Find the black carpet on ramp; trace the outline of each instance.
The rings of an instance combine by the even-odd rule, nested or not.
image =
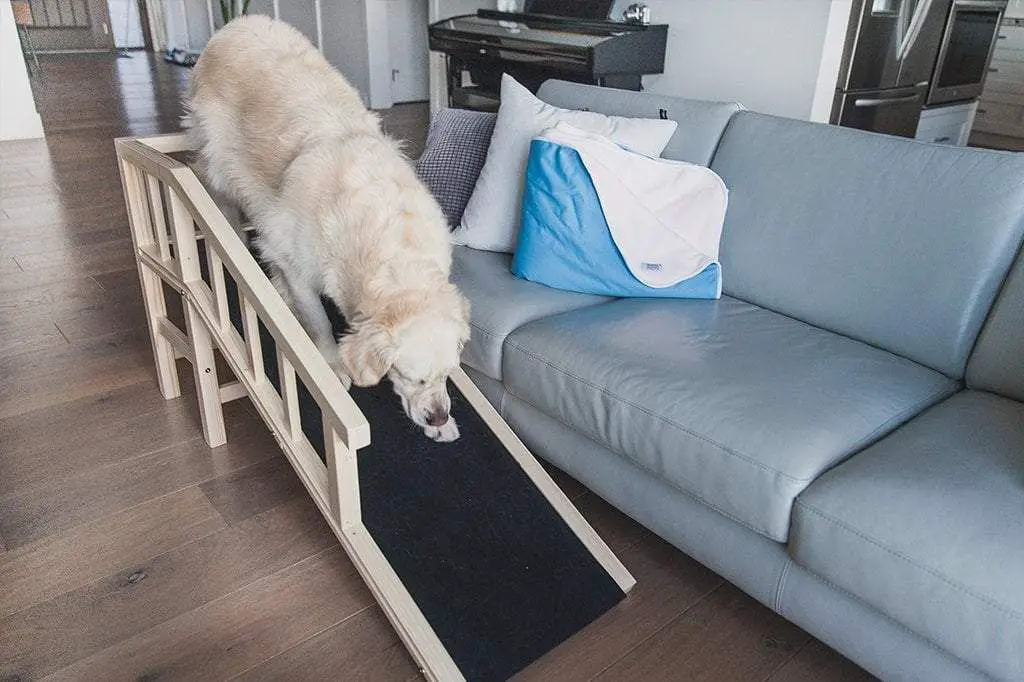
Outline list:
[[[452,415],[457,419],[462,437],[453,443],[437,444],[427,438],[404,414],[399,400],[386,380],[370,389],[352,388],[351,395],[370,423],[372,445],[359,451],[358,457],[363,523],[464,675],[470,681],[505,680],[558,645],[619,602],[623,592],[548,503],[481,418],[451,383]],[[321,411],[300,381],[299,388],[303,432],[324,459]],[[280,392],[274,342],[267,329],[260,326],[267,377]],[[232,321],[241,334],[242,326],[235,284],[226,272]],[[345,323],[330,301],[324,301],[339,336]]]

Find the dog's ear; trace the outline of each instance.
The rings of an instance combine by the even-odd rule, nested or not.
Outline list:
[[[394,346],[391,336],[382,326],[371,323],[365,323],[355,327],[352,331],[341,338],[339,344],[339,357],[342,368],[356,386],[372,386],[378,384],[394,363]]]

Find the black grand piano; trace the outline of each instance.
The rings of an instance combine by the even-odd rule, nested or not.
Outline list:
[[[668,26],[611,20],[609,16],[614,0],[526,0],[523,13],[480,10],[474,15],[463,15],[436,22],[429,27],[429,49],[446,54],[449,106],[494,111],[498,106],[501,74],[508,73],[534,93],[549,78],[634,90],[641,90],[641,75],[663,73]]]

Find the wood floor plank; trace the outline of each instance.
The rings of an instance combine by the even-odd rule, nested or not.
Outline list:
[[[60,224],[52,226],[48,229],[35,230],[27,234],[0,230],[0,252],[10,256],[18,256],[50,253],[73,248],[103,245],[120,248],[131,241],[127,220],[124,224],[105,227],[89,232],[80,232],[68,229]]]
[[[301,680],[305,682],[336,682],[340,680],[386,682],[403,682],[413,679],[421,679],[418,669],[378,606],[372,605],[361,612],[232,678],[233,682],[277,682],[281,680]]]
[[[50,406],[59,405],[81,398],[138,383],[155,376],[147,332],[140,330],[132,330],[95,338],[65,348],[21,354],[11,358],[0,358],[0,375],[5,379],[0,384],[0,419]]]
[[[105,294],[103,288],[93,279],[89,277],[56,279],[52,280],[41,279],[33,285],[17,289],[7,289],[0,292],[0,323],[11,324],[21,317],[35,313],[50,316],[59,312],[71,312],[85,309]]]
[[[49,682],[86,680],[125,681],[161,679],[202,682],[225,679],[288,649],[312,635],[366,608],[373,600],[339,547],[335,546],[206,605],[165,623],[46,678]],[[296,671],[299,679],[306,679],[302,671]]]
[[[513,678],[518,682],[544,682],[548,680],[572,682],[589,680],[628,653],[637,643],[654,634],[679,615],[723,584],[723,579],[662,541],[652,536],[641,543],[624,551],[617,554],[638,581],[625,600],[580,632]]]
[[[572,502],[613,551],[617,552],[636,544],[645,539],[655,536],[623,513],[606,502],[594,493],[588,491]]]
[[[228,444],[210,449],[199,434],[186,442],[97,467],[58,471],[33,486],[20,486],[16,491],[0,495],[0,532],[12,547],[17,547],[187,487],[227,476],[270,458],[284,459],[268,429],[252,428],[252,416],[241,402],[225,405],[225,416],[229,437]]]
[[[226,524],[197,488],[189,488],[136,506],[54,536],[11,550],[0,556],[0,583],[5,589],[0,592],[0,616],[10,615],[102,578],[116,571],[222,529]],[[7,625],[0,625],[0,642]],[[0,651],[9,651],[3,645]]]
[[[62,249],[45,253],[38,253],[14,256],[17,263],[27,273],[32,273],[42,279],[78,276],[84,277],[129,269],[135,266],[134,255],[128,243],[120,241],[112,245],[104,244],[96,244],[76,248]]]
[[[309,495],[285,457],[281,455],[262,461],[209,481],[200,486],[215,509],[230,523],[236,523],[297,497]]]
[[[0,458],[0,496],[44,484],[56,474],[81,473],[91,468],[116,463],[194,439],[200,422],[194,396],[189,390],[191,384],[183,380],[183,397],[172,401],[164,401],[155,383],[147,380],[103,390],[82,397],[0,418],[0,440],[4,446],[4,456]]]
[[[12,343],[2,343],[8,336],[14,341],[18,340],[18,330],[25,330],[21,335],[26,338],[32,337],[31,331],[38,330],[42,332],[53,330],[67,342],[76,342],[117,332],[143,328],[146,322],[136,267],[92,277],[79,277],[41,281],[38,285],[0,290],[0,352],[11,354]]]
[[[727,582],[596,677],[598,681],[643,680],[651,682],[687,680],[694,682],[745,682],[765,679],[792,658],[796,651],[807,643],[810,637],[798,627],[762,606]]]
[[[40,202],[36,205],[15,209],[4,207],[6,217],[0,224],[0,234],[7,238],[19,237],[23,238],[26,232],[39,233],[46,235],[71,233],[80,235],[127,225],[127,213],[123,200],[106,199],[100,202],[86,198],[71,206],[68,200],[61,201],[53,200]]]
[[[8,358],[27,353],[43,351],[68,346],[69,342],[54,322],[48,319],[31,319],[0,325],[0,357]]]
[[[876,682],[876,678],[849,660],[841,656],[818,640],[812,640],[798,652],[798,653],[769,678],[769,682],[818,682],[822,680],[829,680],[833,682]]]
[[[553,480],[571,501],[576,501],[589,491],[588,489],[574,478],[556,467],[542,460],[539,460],[542,466]]]
[[[209,603],[336,545],[336,540],[309,498],[298,500],[155,556],[135,561],[93,583],[40,604],[0,621],[0,675],[15,675],[34,680],[71,665]],[[287,618],[264,623],[267,629],[287,628]],[[232,612],[239,626],[249,618],[245,608]],[[317,599],[325,602],[337,593],[318,590]],[[77,680],[107,680],[104,676],[80,675]],[[333,572],[328,582],[341,582]],[[292,611],[292,617],[301,618],[300,611]],[[280,608],[294,607],[285,601]],[[233,626],[225,624],[228,635]]]
[[[105,297],[96,303],[87,311],[75,311],[71,313],[54,315],[54,323],[69,343],[75,344],[118,332],[145,331],[146,323],[145,310],[141,295],[130,288],[118,290],[104,290]]]

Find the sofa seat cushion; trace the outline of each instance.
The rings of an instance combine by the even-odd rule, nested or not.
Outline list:
[[[719,301],[621,300],[540,320],[516,330],[506,341],[503,372],[509,392],[759,533],[779,541],[787,540],[792,500],[822,472],[954,391],[957,384],[939,373],[880,350],[727,296]]]
[[[481,251],[456,245],[453,250],[452,280],[470,303],[471,338],[463,352],[462,359],[465,364],[491,378],[497,380],[502,378],[502,348],[507,335],[523,324],[543,317],[613,300],[606,297],[567,292],[519,279],[510,272],[512,255]]]
[[[796,501],[790,549],[799,563],[995,678],[1024,680],[1024,404],[980,391],[964,391],[938,405],[813,483]]]

